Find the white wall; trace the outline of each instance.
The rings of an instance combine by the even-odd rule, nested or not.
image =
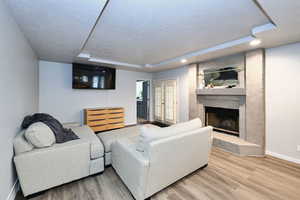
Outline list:
[[[297,151],[297,145],[300,145],[300,132],[299,128],[300,120],[300,43],[294,44],[268,49],[266,51],[266,149],[268,153],[281,158],[300,162],[300,151]]]
[[[136,124],[136,80],[152,80],[152,73],[127,71],[123,70],[117,70],[116,75],[116,90],[80,90],[72,89],[72,65],[70,64],[59,63],[40,61],[39,64],[39,112],[44,112],[52,115],[63,122],[83,122],[83,108],[102,107],[112,107],[116,106],[125,108],[125,122],[127,125],[132,124]]]
[[[1,40],[0,45],[0,91],[1,95],[0,100],[0,109],[1,113],[0,118],[0,195],[0,200],[5,200],[8,196],[16,179],[12,160],[13,154],[13,147],[12,142],[14,137],[18,132],[20,128],[20,125],[25,115],[38,111],[38,65],[37,58],[13,19],[8,11],[8,8],[4,5],[3,1],[0,1],[0,28],[1,26],[0,37]],[[14,192],[12,192],[12,198]]]
[[[166,70],[168,71],[157,72],[153,74],[153,80],[177,80],[177,95],[178,93],[177,100],[178,104],[177,111],[177,117],[178,115],[177,121],[180,122],[188,121],[189,119],[189,89],[188,70],[188,66],[184,66],[176,69]]]

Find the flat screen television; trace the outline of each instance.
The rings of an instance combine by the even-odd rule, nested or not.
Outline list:
[[[110,68],[101,66],[88,65],[84,64],[73,63],[73,89],[100,89],[98,90],[105,89],[115,89],[115,83],[116,71],[114,68]]]

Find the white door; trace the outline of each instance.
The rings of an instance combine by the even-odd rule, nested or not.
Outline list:
[[[154,100],[155,104],[154,119],[157,121],[163,121],[164,119],[164,88],[163,81],[155,81],[154,86]]]
[[[154,114],[154,120],[169,124],[174,124],[176,123],[177,103],[177,89],[176,80],[160,80],[154,82],[154,105],[155,109]]]
[[[169,124],[175,124],[176,122],[176,114],[177,108],[176,110],[177,104],[176,85],[176,81],[174,80],[168,80],[166,81],[165,82],[165,99],[164,103],[165,107],[165,116],[164,121]]]

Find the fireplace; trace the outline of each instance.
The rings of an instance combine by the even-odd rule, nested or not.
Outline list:
[[[236,136],[239,136],[239,109],[229,109],[225,108],[209,107],[205,107],[205,124],[208,125],[212,126],[214,130],[220,132]]]

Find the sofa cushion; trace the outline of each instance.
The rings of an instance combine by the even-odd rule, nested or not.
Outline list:
[[[113,130],[99,133],[98,136],[104,145],[104,148],[106,153],[111,152],[111,145],[117,140],[123,138],[127,138],[132,141],[137,142],[139,134],[140,134],[139,126],[131,126],[133,127],[129,127],[118,129]]]
[[[137,143],[136,144],[136,150],[139,151],[143,152],[144,151],[145,143],[149,141],[149,142],[156,139],[156,138],[161,137],[166,137],[162,135],[164,134],[158,134],[162,128],[159,127],[151,124],[147,124],[140,127],[140,132]]]
[[[18,155],[22,153],[30,151],[34,149],[34,147],[31,143],[27,142],[26,138],[24,136],[25,130],[22,130],[15,138],[13,142],[14,150],[16,155]]]
[[[72,129],[74,127],[79,127],[80,125],[80,123],[76,122],[67,122],[69,123],[64,123],[62,124],[64,128],[68,129]]]
[[[195,119],[184,122],[178,123],[171,126],[169,127],[175,128],[179,132],[185,132],[197,129],[197,128],[201,128],[202,126],[202,120],[201,122],[200,118],[195,118]]]
[[[140,151],[144,151],[146,147],[147,144],[153,141],[172,136],[176,135],[180,133],[188,132],[193,130],[201,128],[202,126],[201,120],[198,118],[185,122],[176,124],[165,128],[161,128],[156,126],[151,126],[147,125],[141,126],[140,130],[141,134],[140,134],[137,146],[137,150]]]
[[[25,134],[25,138],[34,146],[38,148],[48,147],[53,145],[55,142],[55,136],[51,129],[45,124],[41,122],[37,122],[32,124],[26,129]]]
[[[73,126],[71,128],[76,135],[80,138],[83,139],[87,139],[90,143],[90,155],[92,160],[100,158],[104,156],[104,149],[103,145],[100,141],[99,139],[89,126]]]

